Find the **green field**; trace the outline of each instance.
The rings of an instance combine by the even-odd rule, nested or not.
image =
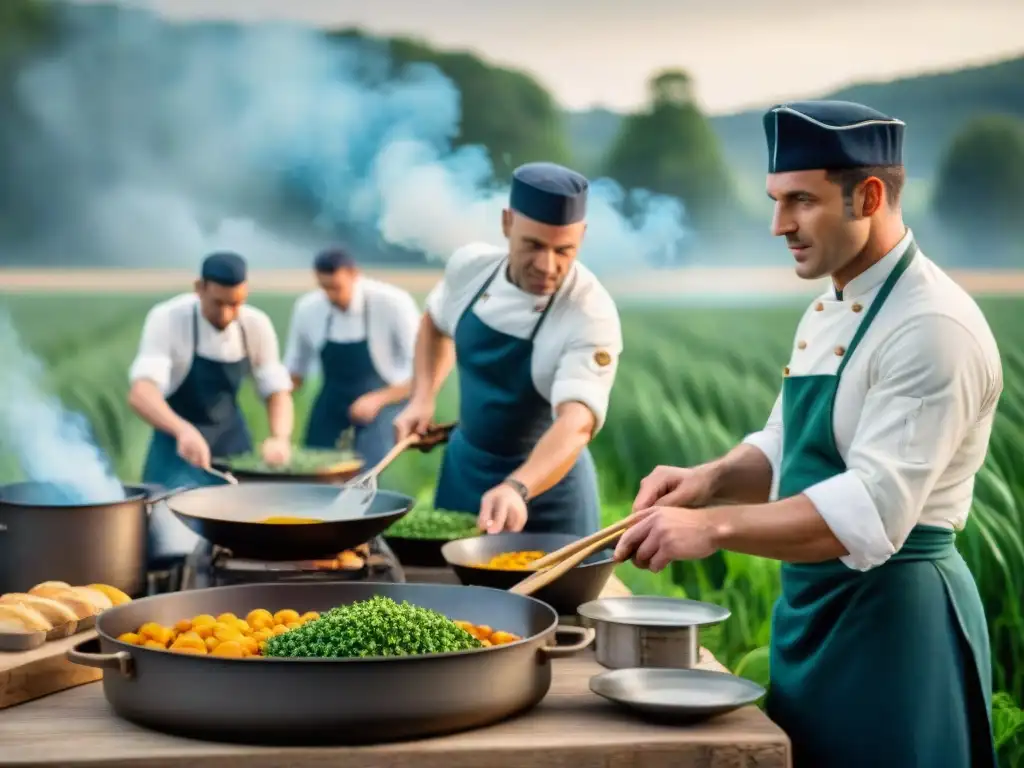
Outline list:
[[[773,403],[802,304],[773,308],[622,308],[626,346],[608,420],[593,448],[601,477],[606,523],[626,514],[640,479],[657,464],[693,465],[727,451],[743,434],[761,427]],[[1006,384],[987,462],[977,479],[974,512],[958,543],[980,586],[989,619],[995,669],[997,737],[1003,766],[1024,765],[1024,644],[1024,461],[1020,460],[1024,437],[1024,299],[994,299],[982,302],[1002,349]],[[143,316],[158,296],[51,296],[11,295],[0,303],[9,307],[25,342],[45,361],[54,387],[68,407],[84,411],[125,481],[138,479],[150,431],[126,408],[127,370],[133,356]],[[732,609],[732,618],[706,635],[704,642],[732,670],[758,680],[766,679],[770,610],[778,589],[778,564],[757,558],[728,554],[696,563],[680,563],[658,576],[621,565],[618,575],[636,592],[688,596],[723,604]],[[440,456],[413,453],[402,457],[386,474],[386,485],[429,499]],[[255,296],[253,302],[270,313],[283,337],[292,301],[282,296]],[[265,434],[265,418],[257,398],[247,389],[244,404],[257,438]],[[454,389],[449,385],[442,394],[438,418],[455,418]],[[297,396],[298,430],[302,428],[312,392],[306,390]],[[10,461],[0,465],[0,479],[9,481],[17,475]]]

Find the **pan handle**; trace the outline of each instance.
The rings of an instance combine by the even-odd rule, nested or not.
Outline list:
[[[132,678],[135,673],[133,659],[130,653],[123,651],[112,653],[103,653],[93,652],[92,648],[99,648],[99,639],[93,638],[77,644],[66,652],[66,658],[74,664],[105,670],[115,671],[128,678]]]
[[[560,634],[574,635],[582,639],[574,643],[563,645],[542,646],[539,651],[549,658],[562,658],[574,655],[588,647],[595,640],[596,633],[594,629],[589,627],[582,627],[557,625],[555,632],[556,636]]]
[[[165,501],[181,493],[199,488],[199,485],[188,485],[164,491],[151,496],[146,499],[146,504],[152,506]]]

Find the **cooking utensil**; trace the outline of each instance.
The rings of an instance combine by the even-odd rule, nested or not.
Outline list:
[[[456,421],[430,426],[415,445],[418,450],[425,453],[429,452],[439,445],[447,443],[451,433],[457,425]]]
[[[202,469],[207,473],[221,480],[230,485],[238,485],[238,480],[229,472],[220,470],[212,466]]]
[[[70,486],[44,482],[24,482],[0,486],[0,593],[23,592],[44,581],[57,580],[76,585],[107,583],[134,597],[147,591],[146,571],[148,506],[156,501],[146,487],[129,485],[124,486],[124,499],[86,504],[76,503],[77,495]]]
[[[617,532],[589,544],[573,554],[566,557],[558,563],[542,570],[535,571],[510,589],[514,593],[525,595],[530,595],[559,578],[591,555],[606,548],[616,540],[621,533]]]
[[[632,668],[604,672],[590,679],[590,691],[642,716],[661,721],[690,722],[729,712],[755,702],[765,694],[765,689],[753,682],[728,673],[697,669],[642,669]]]
[[[439,735],[488,725],[537,705],[551,685],[551,659],[571,655],[585,648],[593,639],[593,629],[559,627],[554,610],[537,600],[486,588],[423,584],[325,583],[289,584],[278,583],[227,587],[157,595],[107,610],[97,618],[98,640],[78,646],[67,654],[71,662],[104,669],[103,691],[116,715],[151,729],[207,740],[285,744],[344,744],[377,743]],[[166,625],[197,614],[231,612],[241,616],[256,608],[324,611],[333,606],[368,599],[377,594],[439,611],[447,616],[512,632],[524,638],[510,644],[453,653],[383,658],[323,659],[256,658],[238,659],[190,655],[144,648],[116,641],[116,637],[152,620]],[[554,646],[556,633],[574,635],[573,645]]]
[[[690,669],[699,662],[699,628],[727,620],[732,613],[726,608],[708,603],[685,599],[662,597],[632,596],[598,599],[579,606],[578,613],[596,631],[595,652],[598,663],[607,668],[616,669],[650,667]]]
[[[509,591],[523,581],[528,572],[485,568],[480,566],[497,555],[508,552],[557,550],[580,540],[571,535],[551,533],[501,533],[447,542],[441,549],[443,558],[453,569],[462,584],[485,586]],[[533,596],[549,605],[561,615],[575,615],[580,604],[597,599],[616,567],[609,551],[595,551],[589,553],[560,577],[539,587]]]
[[[346,482],[343,488],[322,515],[325,519],[338,520],[363,515],[372,503],[377,493],[377,476],[406,449],[420,441],[420,435],[411,434],[401,440],[369,471],[350,481]]]
[[[613,541],[633,523],[628,517],[583,538],[579,538],[533,562],[533,569],[540,570],[552,566],[583,549],[590,547],[593,543],[606,540]]]
[[[379,491],[364,512],[341,519],[325,519],[324,512],[338,494],[338,489],[330,485],[262,482],[191,489],[171,493],[166,502],[171,511],[196,534],[216,545],[231,551],[235,557],[259,560],[307,560],[330,559],[340,552],[371,540],[412,508],[414,501],[411,497],[390,491]],[[302,524],[268,524],[260,521],[270,517],[317,518],[325,522]]]

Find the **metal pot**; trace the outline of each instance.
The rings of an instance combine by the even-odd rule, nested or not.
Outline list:
[[[59,484],[40,482],[25,482],[0,486],[0,593],[24,592],[43,581],[57,580],[76,585],[103,583],[119,588],[132,597],[146,593],[146,563],[149,490],[140,486],[124,486],[125,498],[119,501],[90,504],[61,503],[62,499],[74,498]]]
[[[585,648],[593,640],[593,630],[558,626],[555,611],[536,599],[486,588],[426,584],[326,583],[275,583],[217,588],[153,596],[104,611],[97,619],[98,639],[81,644],[66,654],[73,663],[104,669],[103,688],[108,702],[120,717],[156,730],[205,740],[281,744],[344,744],[377,743],[438,735],[484,726],[531,708],[545,697],[551,684],[551,659],[571,655]],[[461,652],[408,657],[336,659],[219,658],[148,649],[116,641],[116,637],[152,620],[165,625],[202,613],[217,615],[228,611],[242,616],[255,608],[325,611],[331,607],[370,598],[377,594],[439,611],[450,617],[512,632],[524,638],[515,643]],[[565,632],[579,638],[573,645],[554,646],[555,634]]]
[[[595,652],[597,662],[608,669],[640,668],[649,667],[691,669],[699,664],[700,628],[724,621],[731,615],[728,609],[708,603],[675,598],[632,596],[600,599],[579,606],[578,613],[583,619],[583,623],[596,631]]]

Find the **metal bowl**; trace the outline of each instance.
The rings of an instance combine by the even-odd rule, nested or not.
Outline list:
[[[723,607],[708,603],[685,599],[661,597],[632,596],[602,598],[579,606],[578,613],[584,620],[583,624],[596,630],[595,653],[597,662],[608,669],[641,668],[647,667],[689,669],[699,663],[699,631],[701,627],[719,623],[729,618],[731,612]]]
[[[490,587],[507,590],[528,576],[532,571],[487,569],[478,565],[502,553],[522,551],[541,551],[549,553],[576,541],[580,538],[569,534],[545,533],[501,533],[457,540],[445,544],[441,549],[444,559],[453,569],[462,584]],[[607,549],[591,556],[556,580],[536,592],[534,597],[548,604],[561,616],[575,616],[579,605],[598,598],[617,565],[612,557],[613,549]]]

